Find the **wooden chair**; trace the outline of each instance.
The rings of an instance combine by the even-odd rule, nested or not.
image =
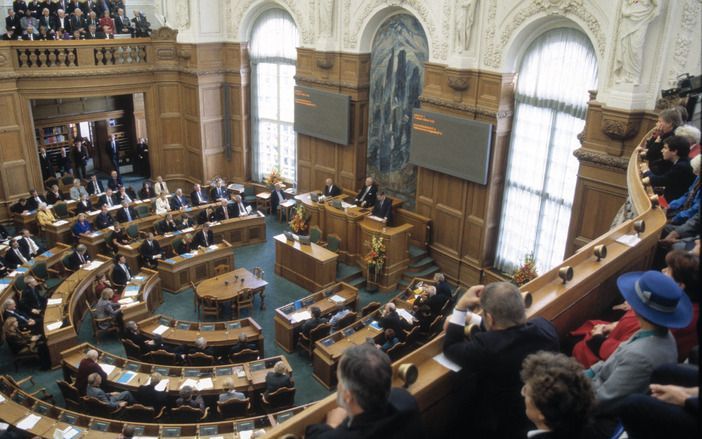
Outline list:
[[[136,211],[137,215],[139,218],[143,218],[149,216],[150,216],[150,211],[148,206],[144,204],[141,204],[136,207]]]
[[[247,288],[243,290],[237,295],[236,302],[236,307],[237,319],[240,319],[240,314],[243,309],[249,309],[249,315],[251,315],[253,308],[253,294],[251,290]]]
[[[213,366],[215,359],[213,356],[206,354],[202,352],[198,352],[186,355],[186,363],[190,366]]]
[[[330,251],[335,252],[333,253],[338,253],[341,243],[341,239],[338,235],[334,234],[328,234],[327,237],[327,244],[326,248]]]
[[[266,413],[274,412],[294,406],[295,387],[282,387],[266,396],[264,392],[261,395],[261,404]]]
[[[57,384],[60,390],[65,402],[66,407],[70,409],[77,410],[81,409],[81,398],[80,394],[75,386],[63,380],[57,380]]]
[[[120,329],[117,324],[112,317],[98,318],[97,314],[95,309],[91,307],[86,299],[85,302],[86,309],[88,309],[91,315],[91,321],[93,333],[94,338],[99,342],[99,337],[105,334],[114,333],[119,333]],[[102,328],[101,325],[103,323],[110,323],[106,328]]]
[[[299,335],[298,344],[302,349],[306,351],[311,359],[313,353],[315,342],[328,335],[331,327],[330,323],[321,323],[314,328],[309,332],[309,336],[305,335],[302,331]]]
[[[30,270],[35,279],[45,286],[47,292],[54,291],[63,280],[58,276],[58,272],[55,270],[49,269],[45,261],[38,261],[40,262],[35,262],[34,266]],[[53,273],[54,277],[51,276]]]
[[[361,316],[364,317],[372,313],[378,309],[380,308],[381,304],[380,302],[374,301],[369,303],[364,307],[362,308],[361,312]]]
[[[162,349],[157,350],[149,352],[143,355],[143,361],[147,363],[151,363],[163,365],[176,365],[177,362],[177,358],[176,354],[168,352]]]
[[[34,352],[29,349],[29,347],[25,347],[17,352],[13,354],[13,360],[15,371],[18,372],[19,370],[19,364],[24,363],[37,364],[40,360],[38,352]]]
[[[185,405],[183,406],[177,407],[170,410],[172,418],[176,420],[180,423],[191,423],[203,421],[209,414],[209,407],[207,407],[203,410],[189,406]]]
[[[58,202],[52,206],[53,213],[54,213],[56,218],[59,219],[65,219],[71,217],[71,215],[65,202]]]
[[[220,418],[225,419],[242,418],[247,416],[251,408],[251,402],[249,398],[243,400],[231,399],[224,402],[217,401],[217,412]]]
[[[69,188],[73,185],[74,176],[69,174],[66,174],[61,177],[61,182],[64,187]]]
[[[405,342],[399,342],[393,346],[386,351],[386,353],[390,359],[393,362],[400,358],[404,351],[406,344]]]
[[[408,331],[403,331],[405,332],[405,336],[404,343],[408,346],[414,346],[417,342],[419,338],[420,332],[420,327],[419,325],[415,325]]]
[[[357,316],[358,316],[356,312],[349,312],[343,317],[338,321],[336,328],[339,329],[344,328],[350,325],[357,320]]]
[[[427,340],[433,337],[442,331],[442,324],[444,319],[444,315],[437,315],[431,323],[426,333],[422,334],[425,338]]]
[[[213,317],[218,321],[220,316],[219,308],[219,304],[216,298],[212,296],[205,296],[198,299],[199,304],[197,308],[199,316],[201,311],[203,317]]]
[[[313,243],[322,245],[322,231],[319,227],[315,225],[310,227],[309,232],[310,242]]]
[[[256,360],[260,355],[259,350],[249,349],[244,349],[238,352],[229,356],[230,363],[243,363]]]
[[[221,264],[214,267],[215,276],[223,275],[231,270],[229,266],[225,264]]]
[[[54,401],[53,395],[47,391],[44,387],[39,386],[34,380],[32,376],[29,376],[19,380],[15,380],[11,375],[5,375],[5,379],[15,388],[19,389],[37,399],[44,401]],[[28,382],[29,386],[25,386]]]
[[[139,361],[141,361],[142,353],[140,347],[133,342],[129,339],[122,338],[121,341],[123,345],[127,358]]]
[[[245,188],[243,194],[241,194],[242,198],[245,203],[250,205],[252,204],[256,204],[257,198],[255,192],[255,188],[251,185],[244,185]]]
[[[75,270],[71,269],[70,266],[69,258],[70,258],[72,252],[71,251],[67,251],[64,255],[61,260],[62,266],[64,272],[69,274],[74,272]]]
[[[109,404],[105,402],[101,401],[96,398],[88,396],[82,396],[81,399],[82,404],[86,412],[91,415],[106,418],[112,418],[124,408],[122,407],[118,407],[115,409],[111,408]]]
[[[165,407],[162,407],[160,411],[157,412],[155,408],[137,403],[124,407],[123,418],[132,422],[146,423],[155,421],[161,418],[165,412]]]
[[[137,225],[135,224],[130,224],[127,228],[126,232],[130,239],[135,240],[139,238],[139,229]]]

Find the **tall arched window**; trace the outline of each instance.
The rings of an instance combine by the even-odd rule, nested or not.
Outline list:
[[[253,153],[253,178],[260,181],[274,169],[278,169],[284,178],[291,181],[296,181],[296,136],[293,129],[294,113],[294,81],[298,35],[297,28],[292,18],[286,11],[279,9],[270,9],[261,14],[254,24],[250,40],[249,50],[252,69],[251,102]]]
[[[588,95],[587,91],[597,87],[597,61],[593,47],[586,36],[575,29],[559,28],[544,33],[529,46],[520,65],[515,96],[515,113],[508,164],[506,183],[495,266],[501,271],[510,273],[523,262],[525,256],[533,254],[540,274],[562,261],[564,254],[579,163],[572,153],[580,145],[577,136],[584,128]]]

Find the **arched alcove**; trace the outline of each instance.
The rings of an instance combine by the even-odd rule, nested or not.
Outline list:
[[[260,15],[271,9],[283,9],[291,16],[298,29],[302,29],[300,18],[296,16],[295,12],[283,2],[280,2],[268,0],[254,1],[244,13],[241,20],[239,28],[238,40],[242,42],[248,42],[250,39],[253,27]]]
[[[410,5],[405,5],[401,6],[383,6],[374,10],[364,18],[357,31],[360,36],[358,43],[358,48],[361,53],[367,53],[371,51],[374,40],[381,26],[390,18],[395,15],[402,14],[406,14],[415,18],[421,26],[427,40],[429,53],[433,53],[432,46],[432,36],[430,31],[431,27],[427,21],[427,18],[422,16],[418,11],[413,9]]]

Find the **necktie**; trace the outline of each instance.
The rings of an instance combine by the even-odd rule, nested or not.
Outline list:
[[[245,215],[246,213],[246,209],[242,203],[239,203],[239,207],[240,215]]]
[[[85,263],[85,260],[82,254],[78,253],[76,254],[78,255],[81,265]]]
[[[112,207],[112,203],[111,198],[112,197],[106,196],[106,200],[108,205],[108,207]]]
[[[207,233],[203,231],[202,234],[203,232],[203,237],[204,243],[206,247],[208,246],[207,235]]]
[[[131,216],[129,210],[130,209],[125,209],[126,214],[128,221],[128,222],[132,221]]]
[[[196,191],[196,195],[199,203],[200,202],[202,201],[199,190],[197,193]]]

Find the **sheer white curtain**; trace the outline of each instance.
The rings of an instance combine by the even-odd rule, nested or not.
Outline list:
[[[294,81],[298,32],[294,21],[286,11],[279,9],[272,9],[263,13],[255,22],[250,39],[249,51],[252,68],[251,77],[251,103],[253,159],[253,179],[260,181],[275,168],[279,169],[284,178],[291,181],[296,181],[296,137],[293,130],[294,112]]]
[[[597,58],[590,42],[584,34],[574,29],[563,28],[546,32],[529,46],[520,67],[515,97],[516,105],[509,157],[505,192],[495,265],[501,271],[510,273],[520,265],[528,254],[534,254],[539,274],[545,272],[563,260],[576,182],[578,163],[572,152],[580,145],[576,135],[583,130],[587,106],[588,90],[595,89],[597,84]]]

